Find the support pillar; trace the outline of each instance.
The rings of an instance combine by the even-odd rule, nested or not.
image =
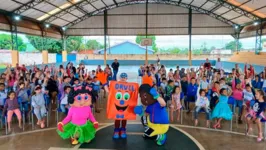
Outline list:
[[[107,27],[108,29],[107,24],[107,10],[105,10],[104,13],[104,65],[108,64],[107,63]]]
[[[48,64],[48,51],[47,50],[43,50],[42,53],[42,60],[43,64]]]
[[[64,50],[62,52],[62,61],[65,62],[67,61],[67,52],[68,51]]]
[[[16,67],[16,64],[19,64],[19,52],[16,50],[12,50],[11,53],[12,63],[12,67]]]
[[[257,54],[258,55],[262,49],[262,44],[261,39],[263,27],[262,26],[262,22],[260,21],[258,26],[256,30],[256,38],[255,45],[256,43],[255,48],[255,54]]]
[[[188,57],[189,61],[189,66],[192,66],[192,49],[191,51],[192,47],[191,44],[192,46],[192,11],[193,10],[189,9],[189,14],[188,27],[189,41],[189,53],[188,51],[189,59]]]
[[[146,26],[145,30],[146,38],[148,37],[148,0],[146,0],[146,11],[145,15],[146,19],[145,28]],[[148,61],[148,50],[146,45],[145,59],[145,64],[148,65],[149,64]]]

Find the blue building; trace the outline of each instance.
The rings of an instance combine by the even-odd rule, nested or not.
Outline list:
[[[145,54],[146,50],[146,47],[143,47],[139,45],[129,41],[125,41],[125,42],[117,44],[117,45],[112,46],[109,48],[107,48],[107,54]],[[104,54],[104,49],[103,49],[96,51],[97,53],[98,54]],[[149,48],[148,49],[148,54],[154,54],[154,50],[153,50]]]

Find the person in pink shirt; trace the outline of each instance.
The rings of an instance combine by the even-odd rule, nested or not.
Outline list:
[[[98,127],[98,123],[92,113],[91,107],[91,103],[92,99],[96,99],[93,93],[91,88],[87,86],[79,86],[72,88],[71,91],[68,96],[68,102],[71,107],[70,108],[68,114],[63,121],[58,123],[57,127],[58,129],[57,131],[60,136],[64,139],[66,139],[71,138],[71,142],[74,146],[75,145],[79,143],[89,143],[95,136],[96,130]]]
[[[238,107],[239,108],[238,115],[239,116],[238,121],[241,125],[242,121],[242,117],[240,116],[242,116],[243,100],[243,90],[241,80],[237,79],[235,75],[233,76],[232,85],[232,96],[235,100],[235,107]]]

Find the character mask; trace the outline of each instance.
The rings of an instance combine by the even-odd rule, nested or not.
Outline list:
[[[134,108],[137,104],[138,96],[138,84],[136,83],[121,82],[111,81],[110,83],[110,87],[107,106],[107,117],[108,119],[125,120],[134,120],[136,119],[136,115],[134,112]]]

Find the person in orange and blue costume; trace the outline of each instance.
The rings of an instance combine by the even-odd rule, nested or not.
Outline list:
[[[105,89],[109,94],[108,93],[107,114],[107,118],[110,119],[114,119],[114,125],[115,127],[113,137],[114,139],[123,138],[127,138],[126,130],[127,120],[135,120],[136,118],[136,114],[134,113],[134,109],[137,104],[138,96],[138,85],[137,83],[127,82],[128,77],[126,73],[121,73],[120,76],[120,81],[110,81],[108,89],[105,85]]]

